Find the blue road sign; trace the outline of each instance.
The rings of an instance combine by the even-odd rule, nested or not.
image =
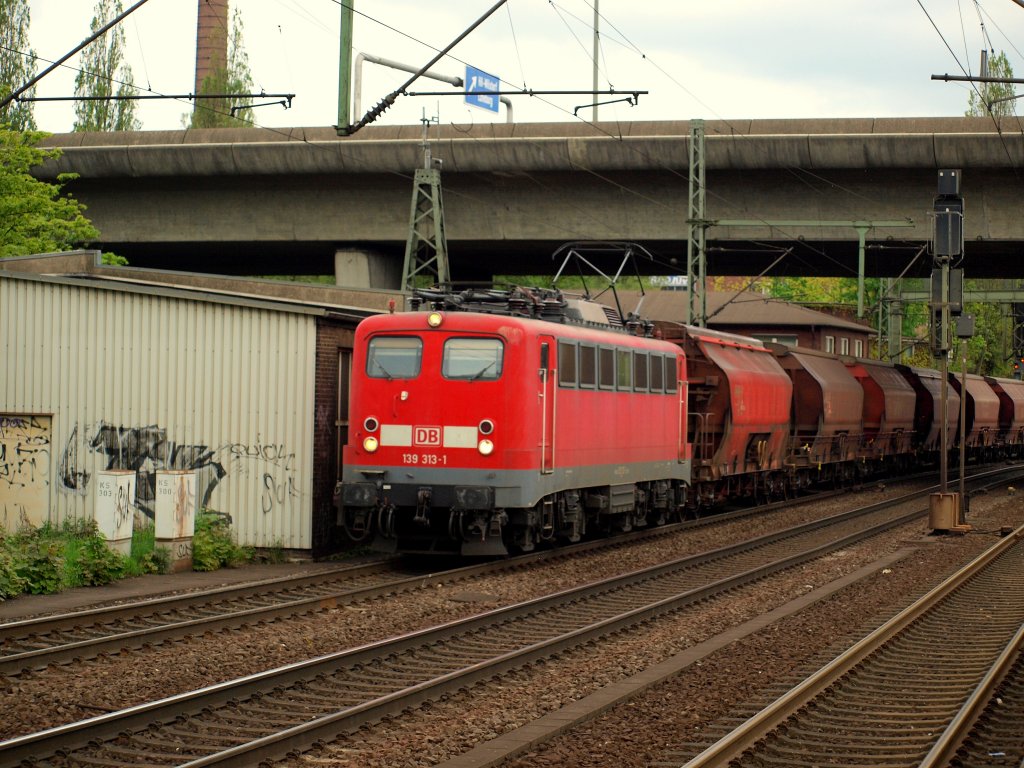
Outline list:
[[[467,94],[465,100],[467,104],[495,112],[499,112],[499,99],[497,95],[489,95],[496,94],[500,89],[500,78],[468,65],[467,64],[465,81]]]

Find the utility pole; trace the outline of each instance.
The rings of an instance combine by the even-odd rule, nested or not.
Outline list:
[[[339,70],[338,127],[348,126],[351,122],[350,106],[351,101],[353,31],[352,33],[354,4],[355,0],[341,0],[340,4],[341,10],[340,39]]]
[[[686,323],[700,327],[706,326],[706,231],[709,223],[706,218],[705,158],[705,144],[704,121],[700,119],[690,120],[688,200],[687,284],[688,298]]]
[[[962,357],[961,363],[960,408],[961,439],[959,449],[959,494],[960,502],[957,524],[962,525],[966,523],[966,514],[968,510],[968,500],[965,490],[965,478],[966,470],[965,466],[966,448],[963,432],[966,421],[967,386],[968,341],[974,334],[974,316],[962,313],[957,319],[956,328],[956,334],[960,342]]]
[[[593,45],[593,90],[595,94],[599,91],[598,86],[599,69],[598,65],[599,59],[599,0],[594,0]],[[598,106],[596,102],[593,107],[593,122],[598,122]]]

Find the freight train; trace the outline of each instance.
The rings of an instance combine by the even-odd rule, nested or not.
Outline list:
[[[369,317],[357,327],[350,386],[350,438],[343,450],[344,472],[335,492],[339,521],[353,540],[370,540],[382,552],[501,555],[684,518],[735,499],[766,500],[784,498],[823,483],[839,485],[936,461],[944,439],[951,450],[962,439],[973,460],[1020,454],[1024,448],[1024,382],[968,375],[964,394],[956,376],[948,377],[946,419],[941,408],[943,383],[938,371],[828,354],[685,325],[647,322],[586,299],[568,298],[557,290],[516,288],[510,290],[420,291],[411,310]],[[960,396],[966,397],[964,423],[960,425]]]

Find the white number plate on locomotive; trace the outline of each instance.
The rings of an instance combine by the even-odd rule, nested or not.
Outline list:
[[[447,456],[442,454],[441,455],[429,453],[402,453],[402,463],[408,465],[437,466],[443,466],[447,464]]]

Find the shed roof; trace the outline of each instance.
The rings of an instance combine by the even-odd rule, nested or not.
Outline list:
[[[396,292],[348,289],[324,285],[302,284],[293,282],[105,265],[100,262],[101,254],[97,251],[77,251],[0,259],[0,279],[6,278],[56,283],[107,290],[176,297],[199,301],[246,306],[302,314],[342,316],[354,320],[386,310],[388,300],[401,295]]]

